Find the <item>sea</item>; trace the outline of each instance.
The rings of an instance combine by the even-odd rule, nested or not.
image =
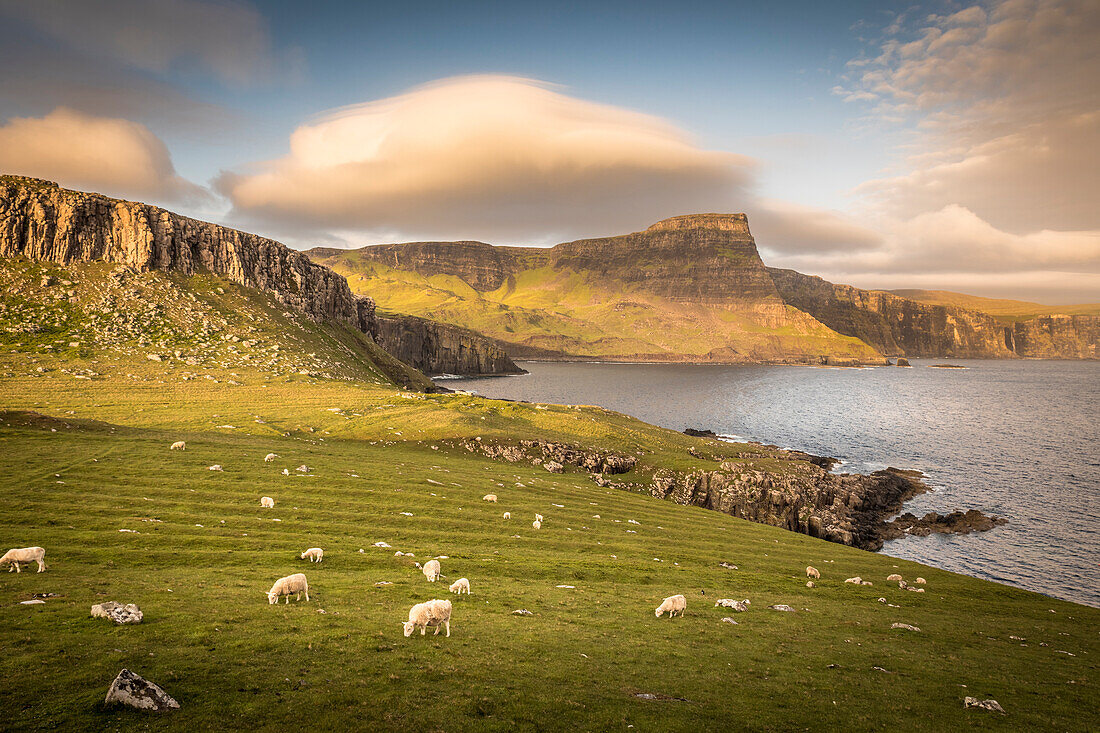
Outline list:
[[[785,366],[522,362],[526,376],[441,379],[439,384],[492,397],[547,403],[600,405],[676,431],[691,427],[840,459],[837,472],[867,473],[890,466],[922,471],[933,490],[908,502],[903,509],[917,515],[975,508],[1009,522],[985,533],[904,538],[888,542],[881,552],[1100,608],[1100,361],[911,360],[912,367],[832,368]]]

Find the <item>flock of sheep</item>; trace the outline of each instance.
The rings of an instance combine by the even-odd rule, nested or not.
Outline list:
[[[402,623],[405,638],[410,637],[418,628],[424,636],[427,628],[432,627],[436,636],[443,627],[449,638],[452,607],[450,600],[433,599],[414,605],[409,612],[408,621]],[[309,601],[308,581],[304,573],[296,573],[278,579],[266,594],[269,604],[275,604],[283,597],[288,604],[292,594],[301,600],[302,594]],[[13,548],[0,557],[0,566],[9,565],[9,571],[21,572],[20,564],[37,563],[39,573],[46,569],[44,560],[45,552],[43,547]],[[667,613],[670,619],[684,615],[687,605],[686,597],[681,593],[664,599],[654,612],[657,619]],[[440,559],[430,559],[422,566],[417,563],[428,582],[436,582],[441,576]],[[325,555],[321,547],[311,547],[300,553],[300,559],[320,563]],[[463,576],[449,586],[450,593],[470,594],[470,581]],[[719,599],[715,605],[745,612],[750,602]],[[900,588],[922,593],[924,589],[911,586],[898,574],[891,574],[886,580],[898,583]],[[820,571],[811,566],[806,566],[807,587],[815,587],[814,581],[821,578]],[[859,585],[872,585],[872,581],[867,581],[858,576],[846,579],[845,583]],[[275,503],[271,497],[265,496],[259,500],[262,508],[273,508]],[[536,512],[532,524],[534,529],[540,529],[544,518]],[[170,450],[186,450],[185,441],[177,441],[170,446]],[[494,503],[498,501],[497,494],[488,494],[482,497],[484,501]],[[279,456],[271,452],[264,458],[269,463]],[[926,585],[926,579],[919,577],[914,580],[916,585]],[[511,512],[505,511],[502,519],[511,520]],[[774,606],[782,610],[794,610],[787,607]],[[396,555],[412,555],[398,551]],[[379,546],[388,547],[385,543],[375,543]]]

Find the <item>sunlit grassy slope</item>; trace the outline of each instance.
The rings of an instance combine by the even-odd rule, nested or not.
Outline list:
[[[354,292],[370,294],[384,311],[412,314],[474,329],[502,343],[515,356],[558,356],[631,360],[766,361],[827,355],[874,360],[878,355],[861,340],[840,335],[793,308],[776,305],[725,308],[673,301],[614,281],[600,279],[590,273],[535,267],[521,271],[495,291],[480,293],[458,277],[443,274],[428,276],[397,269],[349,253],[323,259],[323,263],[346,276]],[[774,307],[784,308],[784,325],[776,325]]]
[[[1100,315],[1100,303],[1050,306],[1031,302],[1003,299],[993,299],[948,291],[934,290],[904,289],[888,291],[897,295],[922,302],[959,307],[979,311],[994,316],[999,322],[1010,323],[1050,315]]]
[[[291,316],[274,326],[248,307],[224,311],[224,333],[257,327],[256,345],[178,348],[130,343],[68,346],[83,330],[12,330],[19,322],[8,318],[0,344],[0,543],[47,547],[47,573],[0,574],[0,683],[4,729],[156,729],[581,730],[1000,729],[1095,730],[1100,611],[628,492],[598,487],[583,473],[492,461],[460,448],[460,439],[510,443],[528,436],[633,453],[640,461],[635,476],[659,466],[692,471],[728,457],[774,472],[792,465],[769,449],[700,441],[594,407],[546,406],[404,391],[338,350],[326,353],[320,334]],[[417,561],[441,555],[445,582],[467,576],[474,593],[454,600],[452,636],[403,638],[399,625],[414,602],[448,595],[445,584],[430,584],[397,550],[415,553]],[[183,706],[162,718],[101,708],[106,687],[123,666],[163,685]],[[298,571],[309,576],[311,600],[270,607],[264,594],[276,577]],[[139,603],[146,617],[140,626],[118,627],[88,616],[89,605],[106,600]],[[51,323],[70,305],[25,288],[19,304]],[[689,598],[685,619],[654,619],[653,608],[674,592]],[[884,579],[892,572],[928,578],[927,593],[905,592]],[[965,695],[997,698],[1009,715],[963,710]],[[228,351],[281,345],[272,363]],[[716,598],[751,599],[743,615],[712,607]],[[319,566],[297,559],[311,545],[327,551]],[[817,589],[804,586],[808,563],[823,572]],[[854,574],[875,581],[869,588],[842,583]],[[46,593],[58,594],[39,606],[18,603]],[[775,602],[792,605],[794,614],[767,610]],[[536,511],[547,518],[540,531],[529,524]],[[277,500],[273,510],[258,507],[264,494]],[[896,622],[916,625],[920,632],[889,628]],[[175,344],[179,322],[161,337]]]

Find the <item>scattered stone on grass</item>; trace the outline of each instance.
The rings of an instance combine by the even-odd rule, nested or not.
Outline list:
[[[105,705],[120,704],[140,710],[154,712],[160,712],[181,707],[178,702],[157,685],[124,668],[113,681],[107,693],[105,700]]]
[[[775,604],[767,607],[772,610],[787,612],[794,612],[797,610],[789,605],[783,604]]]
[[[993,712],[998,712],[1004,714],[1007,713],[995,699],[979,700],[973,697],[966,696],[964,700],[964,708],[977,708]]]
[[[107,618],[120,625],[140,623],[143,619],[143,613],[136,604],[122,604],[111,600],[103,603],[92,605],[90,613],[92,617]]]
[[[20,602],[20,605],[33,605],[44,604],[46,601],[39,599],[31,599],[33,600],[28,600]]]
[[[723,623],[727,623],[735,625],[738,625],[738,622],[732,618],[728,617],[725,617],[721,619],[722,624]]]
[[[921,632],[919,628],[908,624],[900,623],[893,623],[891,627],[893,629],[903,629],[917,632]]]
[[[533,616],[533,613],[526,609],[517,609],[512,612],[512,615],[525,616]]]

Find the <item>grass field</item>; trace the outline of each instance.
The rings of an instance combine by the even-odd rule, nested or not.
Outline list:
[[[904,289],[888,291],[900,296],[927,303],[965,308],[982,312],[994,316],[996,320],[1006,324],[1052,315],[1100,315],[1100,303],[1061,305],[1045,305],[1033,302],[988,298],[949,291],[932,290]]]
[[[58,326],[0,335],[0,544],[45,546],[48,572],[0,573],[0,729],[156,729],[583,730],[998,729],[1096,730],[1100,611],[638,494],[596,486],[585,473],[551,474],[537,466],[492,461],[458,447],[461,438],[508,444],[529,436],[637,455],[636,477],[661,467],[689,472],[729,456],[759,470],[788,471],[792,463],[768,448],[702,442],[595,407],[546,406],[405,391],[385,382],[375,368],[354,363],[372,352],[325,345],[327,339],[351,338],[244,304],[258,357],[217,338],[182,347],[172,328],[157,344],[101,343],[83,336],[81,311],[65,322],[25,286],[18,307]],[[162,717],[102,708],[106,688],[123,666],[163,686],[183,707]],[[400,626],[414,602],[449,596],[445,583],[468,576],[473,593],[453,600],[452,636],[403,637]],[[300,570],[310,578],[310,600],[270,606],[264,594],[276,578]],[[90,605],[107,600],[137,603],[146,615],[142,625],[121,627],[88,616]],[[430,584],[397,550],[443,559],[444,583]],[[653,608],[675,592],[689,598],[684,619],[654,619]],[[884,579],[893,572],[928,578],[927,593],[910,593]],[[1009,715],[962,709],[965,695],[999,700]],[[712,607],[717,598],[751,599],[746,614]],[[321,565],[297,559],[311,545],[326,549]],[[823,572],[817,588],[805,587],[806,564]],[[221,328],[245,335],[231,308]],[[842,583],[855,574],[875,582],[870,588]],[[213,288],[210,303],[243,295]],[[796,607],[794,614],[767,610],[778,602]],[[541,531],[529,524],[536,511],[546,517]],[[918,626],[920,633],[889,628],[896,622]],[[19,323],[8,298],[5,324]],[[271,511],[258,506],[265,494],[277,500]],[[41,606],[19,602],[53,593]],[[161,362],[145,358],[151,348],[165,354]]]

